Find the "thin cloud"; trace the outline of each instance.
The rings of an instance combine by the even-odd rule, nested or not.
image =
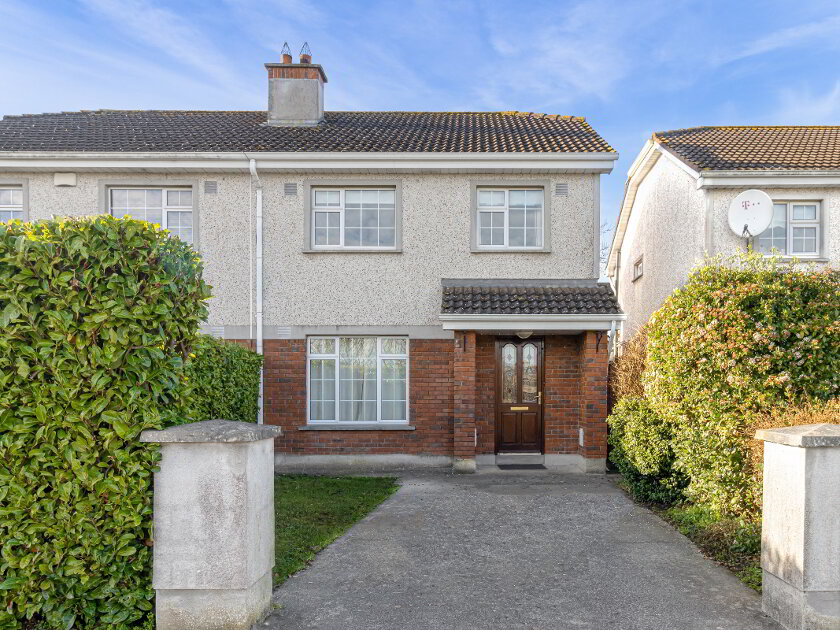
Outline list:
[[[719,65],[735,61],[805,44],[813,44],[815,39],[822,39],[840,35],[840,15],[835,15],[824,19],[781,29],[759,38],[748,44],[740,50],[718,59]]]
[[[778,124],[840,124],[840,80],[835,82],[834,86],[822,94],[816,94],[807,88],[794,89],[786,88],[779,92],[779,105],[775,113],[771,115],[771,120]]]
[[[85,7],[103,17],[134,40],[157,50],[176,61],[199,72],[210,80],[229,88],[241,87],[235,71],[229,64],[226,58],[199,29],[195,27],[192,23],[169,9],[159,7],[146,0],[81,0]]]

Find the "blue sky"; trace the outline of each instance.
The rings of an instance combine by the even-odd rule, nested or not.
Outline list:
[[[593,0],[540,2],[292,0],[64,0],[36,1],[0,0],[0,115],[103,108],[128,109],[263,109],[266,103],[265,61],[277,60],[286,39],[296,54],[304,40],[328,73],[327,110],[513,110],[582,115],[621,153],[616,170],[603,179],[602,211],[611,225],[616,218],[628,166],[652,131],[710,124],[840,124],[840,2],[836,0],[765,1]]]

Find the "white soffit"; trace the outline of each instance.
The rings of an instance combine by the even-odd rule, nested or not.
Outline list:
[[[563,315],[537,314],[531,315],[495,314],[448,314],[439,316],[443,330],[466,330],[519,331],[523,330],[548,331],[610,330],[614,322],[626,320],[626,314],[573,314]]]

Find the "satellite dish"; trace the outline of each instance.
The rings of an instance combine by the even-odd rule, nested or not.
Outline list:
[[[730,229],[737,235],[746,238],[757,236],[766,230],[771,225],[773,214],[773,202],[769,195],[761,190],[752,189],[743,192],[736,196],[730,204],[728,214],[728,221]]]

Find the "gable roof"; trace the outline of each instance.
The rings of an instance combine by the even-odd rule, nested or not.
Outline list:
[[[653,133],[653,140],[697,171],[721,171],[814,170],[819,171],[840,170],[840,126],[708,126]]]
[[[616,153],[581,117],[514,112],[325,112],[325,121],[313,127],[284,127],[266,125],[266,111],[132,111],[99,110],[4,117],[0,122],[0,152],[61,151],[74,152],[389,152],[591,153]]]
[[[593,280],[559,280],[555,279],[533,280],[480,279],[443,279],[442,286],[441,315],[477,314],[485,315],[496,314],[521,314],[532,315],[543,314],[560,315],[589,314],[622,314],[611,285]]]

